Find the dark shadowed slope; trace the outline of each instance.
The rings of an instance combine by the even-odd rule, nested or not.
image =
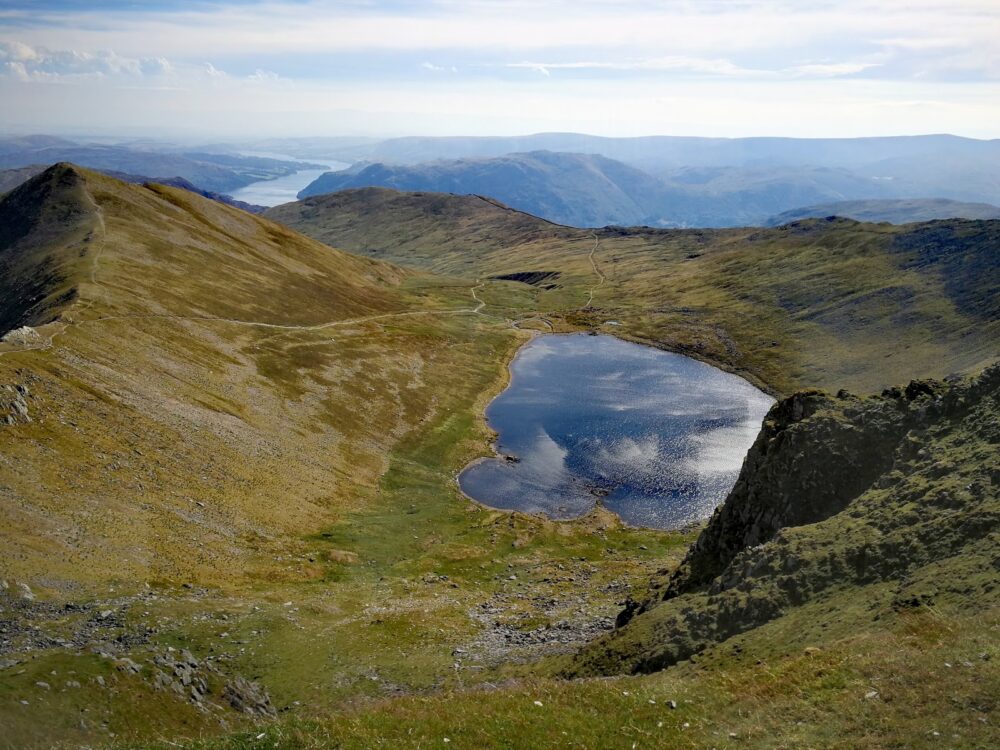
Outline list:
[[[101,219],[96,206],[85,188],[82,174],[67,165],[57,165],[8,194],[0,203],[0,337],[13,328],[24,325],[35,326],[50,322],[70,306],[79,295],[79,285],[85,282],[99,245],[94,241],[101,231]]]

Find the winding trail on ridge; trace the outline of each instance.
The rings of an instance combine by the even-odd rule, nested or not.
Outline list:
[[[587,302],[575,310],[581,311],[590,309],[593,303],[594,296],[595,292],[603,286],[607,280],[606,275],[598,268],[595,258],[595,254],[600,246],[600,239],[596,232],[592,232],[591,235],[594,240],[594,244],[588,254],[588,260],[594,273],[598,279],[598,283],[587,290]],[[540,313],[536,313],[527,317],[510,321],[511,328],[522,330],[520,324],[533,321],[540,320],[551,332],[553,329],[551,322]]]

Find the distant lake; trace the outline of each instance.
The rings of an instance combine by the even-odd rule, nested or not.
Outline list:
[[[501,457],[474,461],[458,476],[461,489],[470,497],[488,506],[567,519],[587,514],[598,501],[635,527],[676,528],[708,517],[729,493],[773,399],[741,378],[695,360],[604,335],[556,334],[538,336],[521,349],[511,365],[511,384],[486,409],[487,422],[500,434],[496,447]]]
[[[231,194],[233,198],[252,204],[270,207],[297,200],[297,193],[325,172],[344,170],[351,165],[342,161],[306,159],[312,163],[329,163],[329,168],[321,170],[302,170],[291,175],[271,180],[258,181],[237,190]],[[294,157],[276,154],[255,152],[245,152],[248,155],[296,161],[303,161]]]

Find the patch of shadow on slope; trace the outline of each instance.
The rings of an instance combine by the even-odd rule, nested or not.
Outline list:
[[[491,276],[490,279],[495,280],[519,282],[549,290],[557,287],[556,280],[561,277],[561,272],[557,271],[526,271],[522,272],[515,272]]]
[[[37,326],[54,320],[78,295],[78,285],[88,264],[97,225],[97,210],[86,189],[84,177],[73,165],[61,163],[53,166],[19,186],[0,201],[0,335],[24,325]]]

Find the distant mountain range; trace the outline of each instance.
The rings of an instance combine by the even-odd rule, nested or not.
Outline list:
[[[770,137],[760,138],[714,138],[671,136],[612,138],[573,133],[542,133],[515,137],[405,137],[382,140],[349,138],[273,139],[244,145],[246,150],[262,150],[291,154],[304,159],[335,158],[345,162],[377,161],[395,164],[414,164],[439,159],[484,158],[542,150],[564,152],[599,154],[648,171],[685,167],[754,167],[810,165],[858,169],[888,161],[950,158],[960,163],[979,158],[1000,159],[1000,140],[978,140],[949,135],[898,136],[866,138],[815,139]]]
[[[776,226],[805,219],[838,216],[866,222],[886,222],[898,224],[954,218],[975,219],[1000,219],[1000,206],[983,203],[971,203],[940,199],[922,199],[876,200],[845,201],[805,207],[784,212],[768,219],[767,226]]]
[[[253,182],[283,177],[335,160],[353,164],[349,169],[325,174],[300,192],[300,198],[350,188],[373,186],[408,190],[485,195],[548,220],[575,226],[646,225],[661,227],[723,227],[768,225],[791,211],[793,217],[829,211],[828,206],[849,202],[896,201],[888,213],[850,213],[861,220],[909,222],[935,218],[992,216],[958,204],[1000,204],[1000,140],[985,141],[946,135],[845,139],[748,138],[736,139],[659,136],[635,138],[607,138],[571,133],[545,133],[518,137],[410,137],[385,140],[335,137],[262,140],[237,144],[182,145],[152,141],[86,142],[46,136],[0,138],[0,169],[16,169],[66,160],[124,178],[148,175],[157,181],[180,179],[216,199]],[[7,174],[7,190],[27,177]],[[857,205],[832,211],[862,211]]]
[[[209,153],[204,151],[170,150],[162,144],[110,144],[79,142],[48,136],[0,138],[0,169],[24,168],[33,165],[50,165],[57,162],[70,162],[108,173],[120,173],[134,175],[168,175],[183,178],[203,190],[220,193],[229,192],[258,181],[285,176],[306,169],[322,169],[324,165],[286,160],[240,155],[232,153]]]
[[[497,199],[513,207],[561,224],[580,226],[641,223],[657,213],[660,206],[669,201],[669,189],[653,176],[620,162],[597,155],[570,154],[540,151],[524,154],[513,154],[490,159],[468,159],[432,162],[413,166],[378,164],[359,165],[345,171],[325,173],[298,194],[302,198],[358,187],[386,187],[402,190],[484,195]]]
[[[513,207],[558,223],[575,226],[644,225],[667,227],[723,227],[766,224],[776,215],[804,207],[849,201],[932,197],[955,201],[1000,200],[1000,180],[995,172],[984,169],[982,164],[1000,164],[1000,151],[989,142],[973,148],[960,139],[958,144],[945,139],[946,148],[933,154],[897,156],[892,170],[872,164],[852,168],[822,164],[748,164],[752,159],[733,150],[727,157],[742,163],[720,166],[692,164],[649,172],[605,155],[540,151],[489,157],[442,159],[417,164],[359,163],[344,171],[325,173],[298,194],[302,198],[350,188],[385,187],[403,190],[489,195]],[[897,221],[919,221],[923,214],[906,217],[906,205],[898,204],[894,210]],[[934,162],[960,157],[966,160],[966,170],[953,161],[948,169],[933,167]],[[842,144],[837,144],[853,166],[859,158]],[[704,152],[694,149],[692,162],[709,161]],[[791,142],[794,146],[785,161],[802,152],[799,142]],[[756,144],[759,154],[780,152],[772,143],[767,150]],[[820,149],[815,156],[819,163],[833,158]],[[978,148],[983,152],[980,160],[968,155]],[[888,153],[901,153],[901,148],[890,148]],[[947,213],[948,202],[938,206]]]

